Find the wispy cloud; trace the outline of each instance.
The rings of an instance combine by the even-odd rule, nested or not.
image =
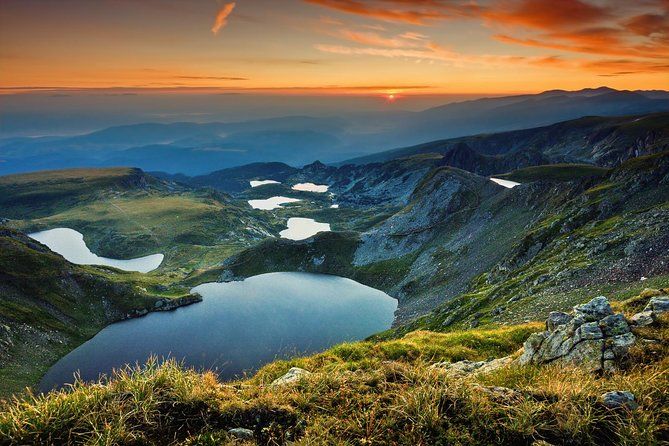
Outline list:
[[[219,10],[216,16],[215,22],[211,30],[214,35],[218,34],[221,29],[226,26],[228,22],[228,18],[236,6],[236,2],[232,2],[223,5]]]
[[[243,77],[216,76],[199,76],[191,75],[189,76],[185,75],[175,77],[179,79],[198,80],[215,80],[238,81],[245,81],[250,79]]]

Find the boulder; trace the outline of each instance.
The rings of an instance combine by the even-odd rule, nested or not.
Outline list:
[[[669,296],[659,296],[655,297],[652,297],[647,305],[644,309],[644,311],[651,311],[657,314],[667,312],[669,312]]]
[[[554,311],[549,313],[548,319],[546,321],[546,331],[552,331],[556,329],[561,325],[565,325],[571,321],[573,317],[567,313]]]
[[[651,325],[655,322],[655,314],[651,311],[644,311],[634,315],[630,318],[630,322],[634,325],[638,327],[643,327]]]
[[[430,368],[439,369],[458,376],[466,376],[472,374],[481,374],[490,372],[509,365],[514,361],[510,356],[484,361],[476,361],[464,360],[452,363],[447,361],[445,362],[439,362],[432,365]]]
[[[634,315],[630,318],[630,322],[637,327],[643,327],[651,325],[657,321],[658,316],[669,311],[669,296],[655,296],[650,299],[643,311]]]
[[[625,360],[630,347],[635,343],[636,339],[623,315],[614,314],[606,297],[600,296],[587,303],[574,307],[574,316],[558,312],[551,312],[546,322],[546,331],[533,334],[525,341],[523,353],[518,360],[518,364],[545,364],[554,362],[579,365],[592,372],[613,371],[618,369],[621,362]]]
[[[630,328],[625,318],[622,314],[616,314],[614,315],[610,315],[599,321],[599,326],[604,336],[613,336],[622,335],[630,332]]]
[[[235,428],[228,430],[228,434],[233,437],[237,439],[244,440],[253,440],[254,438],[254,433],[252,430],[238,427],[239,428]]]
[[[295,383],[304,377],[310,375],[310,372],[301,368],[296,367],[292,367],[286,374],[278,378],[272,382],[271,386],[278,386]]]
[[[614,409],[625,408],[632,410],[636,409],[638,405],[635,400],[635,396],[631,392],[627,391],[611,391],[605,393],[600,396],[600,400],[602,404],[606,407],[610,409]]]
[[[600,296],[591,300],[587,303],[575,306],[574,309],[575,314],[583,316],[587,322],[598,321],[605,317],[613,314],[613,311],[608,300],[605,296]]]

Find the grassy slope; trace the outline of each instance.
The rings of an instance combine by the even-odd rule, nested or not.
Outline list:
[[[593,445],[653,445],[668,440],[669,415],[667,393],[669,386],[669,321],[664,320],[658,328],[637,331],[637,335],[660,342],[644,343],[633,351],[628,369],[599,378],[576,368],[544,366],[509,367],[478,376],[459,377],[429,368],[429,364],[439,360],[480,359],[513,354],[530,332],[541,329],[539,324],[447,333],[413,332],[398,340],[343,344],[314,356],[269,364],[249,379],[221,384],[212,373],[201,374],[183,370],[172,363],[161,365],[152,362],[142,371],[129,369],[118,373],[111,381],[95,385],[76,384],[72,389],[43,396],[29,396],[6,402],[0,415],[0,436],[10,444],[160,444],[213,445],[238,444],[225,431],[239,426],[253,430],[259,444],[281,444],[290,439],[295,445],[326,444],[386,445],[391,444],[431,445],[442,444],[465,445],[511,444],[528,445],[542,439],[554,444]],[[636,395],[641,408],[632,412],[608,410],[598,403],[598,396],[605,391],[627,389]],[[313,374],[294,385],[277,387],[268,385],[294,365],[309,369]],[[632,312],[648,299],[637,297],[619,308]]]
[[[3,212],[0,217],[11,218],[19,218],[28,214],[36,217],[49,215],[57,211],[82,202],[92,200],[102,191],[113,189],[126,190],[135,186],[146,185],[145,178],[140,170],[129,168],[109,168],[107,169],[75,169],[52,171],[47,171],[5,176],[0,176],[0,208]]]
[[[161,182],[136,169],[119,168],[115,169],[79,169],[0,177],[0,196],[4,197],[3,217],[13,218],[11,225],[26,232],[57,227],[68,227],[82,232],[90,249],[97,254],[115,258],[130,258],[161,252],[167,256],[160,270],[180,274],[195,267],[218,264],[232,253],[265,236],[269,227],[259,215],[252,213],[245,203],[235,202],[226,195],[211,191],[192,191]]]

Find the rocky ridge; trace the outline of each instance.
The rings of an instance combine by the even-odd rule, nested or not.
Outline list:
[[[546,322],[546,331],[531,335],[525,343],[523,353],[518,360],[519,365],[557,363],[579,365],[593,372],[614,372],[624,365],[631,347],[638,341],[631,329],[631,324],[648,325],[648,320],[652,322],[658,314],[669,311],[669,296],[653,297],[642,314],[633,315],[629,322],[622,313],[614,313],[607,298],[603,296],[599,296],[584,304],[575,306],[572,314],[560,312],[551,312]]]

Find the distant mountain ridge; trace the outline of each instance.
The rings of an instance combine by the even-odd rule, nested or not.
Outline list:
[[[407,147],[426,142],[480,134],[526,129],[587,116],[628,116],[669,111],[669,91],[622,91],[601,87],[576,91],[551,90],[544,93],[481,99],[454,103],[417,112],[390,110],[385,113],[366,113],[337,117],[318,117],[298,116],[227,123],[215,122],[202,124],[183,122],[169,124],[147,123],[112,127],[87,134],[67,137],[11,138],[0,140],[0,175],[44,169],[82,167],[107,167],[131,164],[147,171],[163,171],[174,174],[201,175],[222,169],[257,162],[282,162],[298,167],[317,159],[330,163],[372,154],[393,147]]]
[[[494,157],[488,160],[489,165],[499,164],[507,169],[475,169],[463,162],[456,162],[449,165],[484,174],[499,173],[515,168],[526,167],[522,165],[511,166],[512,162],[504,162],[504,157],[538,157],[536,165],[563,162],[584,162],[607,166],[613,166],[625,160],[639,155],[656,153],[669,149],[669,113],[656,113],[647,115],[636,115],[617,117],[585,117],[541,127],[498,133],[477,135],[431,142],[415,146],[400,148],[342,162],[338,164],[366,164],[419,154],[438,153],[454,160],[478,157],[482,160],[486,157]]]

